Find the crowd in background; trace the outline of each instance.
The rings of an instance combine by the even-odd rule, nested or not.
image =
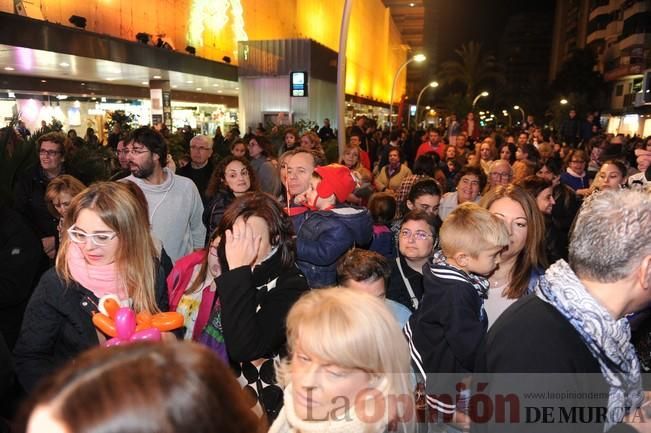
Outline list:
[[[602,403],[613,420],[588,423],[587,431],[640,428],[615,412],[616,404],[635,409],[643,404],[641,373],[651,371],[651,295],[651,138],[606,134],[591,114],[580,122],[573,110],[556,135],[548,132],[530,116],[522,126],[508,130],[484,130],[470,113],[461,123],[451,117],[444,128],[381,130],[374,120],[361,115],[347,130],[344,153],[337,155],[336,133],[328,124],[308,131],[260,125],[241,137],[237,127],[210,137],[185,128],[173,135],[162,126],[124,131],[113,127],[104,146],[91,130],[83,140],[74,132],[41,130],[33,136],[18,125],[0,131],[4,162],[22,159],[4,187],[13,193],[1,197],[0,332],[0,398],[3,418],[10,420],[25,399],[27,431],[78,431],[115,420],[125,426],[119,431],[139,431],[146,419],[159,424],[152,431],[257,431],[290,432],[411,430],[424,423],[437,431],[460,431],[472,425],[471,397],[454,387],[478,372],[602,373],[596,387],[610,395]],[[137,312],[175,311],[183,315],[183,327],[163,335],[165,343],[115,349],[95,348],[109,339],[92,321],[109,297]],[[406,406],[389,410],[373,421],[364,418],[365,406],[389,395],[406,396]],[[78,412],[90,394],[100,408],[92,418]],[[184,412],[183,417],[160,418],[163,412]],[[30,142],[38,159],[29,165]],[[336,405],[337,397],[347,398],[351,405]],[[199,345],[185,345],[172,340],[191,340]],[[378,392],[358,397],[368,387]]]

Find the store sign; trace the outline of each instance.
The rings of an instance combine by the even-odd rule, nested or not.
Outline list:
[[[303,97],[308,96],[307,72],[303,71],[299,72],[290,72],[290,93],[292,97]]]

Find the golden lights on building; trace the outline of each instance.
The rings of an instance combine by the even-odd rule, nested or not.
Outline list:
[[[84,16],[89,21],[85,30],[133,41],[137,33],[144,32],[155,36],[163,34],[179,52],[188,44],[196,48],[196,55],[218,61],[227,56],[237,63],[237,40],[267,40],[309,38],[335,51],[339,45],[339,32],[344,4],[344,0],[150,0],[137,1],[107,0],[30,0],[41,11],[45,20],[68,25],[68,18],[72,15]],[[347,40],[346,93],[388,103],[394,74],[407,57],[407,47],[402,45],[399,32],[392,20],[389,9],[384,6],[381,0],[364,0],[353,3]],[[0,11],[14,13],[14,0],[0,0]],[[405,89],[405,76],[403,72],[396,89]],[[396,91],[396,100],[402,92]]]

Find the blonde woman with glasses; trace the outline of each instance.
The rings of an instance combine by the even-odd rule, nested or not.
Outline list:
[[[28,392],[45,376],[83,351],[105,341],[107,337],[93,326],[92,315],[100,309],[100,300],[113,296],[122,306],[130,306],[137,312],[145,311],[155,313],[167,310],[168,302],[164,271],[160,265],[156,248],[151,236],[147,212],[126,185],[112,182],[101,182],[93,185],[83,191],[72,200],[62,227],[62,239],[55,266],[44,274],[34,292],[26,309],[22,328],[13,353],[19,381]]]

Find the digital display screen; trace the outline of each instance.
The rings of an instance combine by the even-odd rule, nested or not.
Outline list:
[[[290,93],[292,97],[303,97],[308,96],[307,76],[307,72],[303,71],[299,72],[290,72]]]

